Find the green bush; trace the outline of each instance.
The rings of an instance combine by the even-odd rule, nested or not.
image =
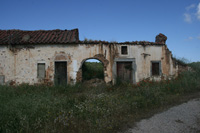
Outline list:
[[[89,80],[95,78],[104,79],[104,71],[103,64],[100,62],[85,62],[82,67],[82,74],[83,80]]]
[[[72,86],[60,86],[28,85],[24,84],[19,86],[0,86],[0,132],[114,132],[118,131],[120,127],[132,120],[143,116],[145,112],[150,111],[155,108],[164,107],[177,101],[180,96],[190,93],[200,91],[200,67],[194,63],[195,67],[192,71],[185,72],[175,79],[158,82],[146,80],[141,81],[135,85],[126,83],[127,84],[121,84],[117,86],[107,86],[103,87],[101,86],[93,88],[89,88],[80,84]]]

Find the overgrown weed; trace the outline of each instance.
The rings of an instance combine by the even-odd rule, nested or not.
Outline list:
[[[122,125],[127,123],[132,120],[143,117],[141,116],[151,110],[172,104],[183,95],[200,91],[200,70],[197,66],[193,71],[187,71],[183,73],[175,79],[158,82],[148,80],[144,80],[136,84],[136,85],[125,83],[118,84],[114,86],[106,86],[88,87],[81,84],[62,86],[29,85],[25,84],[18,86],[0,86],[0,132],[115,132],[121,129]]]

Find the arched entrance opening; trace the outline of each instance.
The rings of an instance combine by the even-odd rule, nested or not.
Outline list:
[[[104,65],[100,60],[92,58],[88,58],[90,59],[87,59],[83,62],[82,67],[82,81],[87,81],[93,79],[99,79],[104,81]]]

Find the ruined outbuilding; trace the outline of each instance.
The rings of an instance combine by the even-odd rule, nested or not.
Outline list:
[[[166,45],[167,36],[161,34],[157,35],[155,42],[138,41],[132,42],[117,43],[113,42],[97,41],[80,41],[79,38],[78,28],[73,30],[43,30],[33,31],[11,30],[0,30],[0,84],[18,84],[25,83],[34,84],[43,83],[52,85],[55,84],[60,84],[64,83],[71,84],[82,81],[82,64],[88,59],[97,59],[103,63],[104,67],[104,81],[107,83],[116,83],[118,77],[119,78],[124,81],[135,83],[147,78],[158,80],[165,78],[170,78],[178,75],[178,66],[172,56]]]

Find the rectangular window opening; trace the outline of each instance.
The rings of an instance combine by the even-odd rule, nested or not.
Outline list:
[[[121,46],[121,54],[126,55],[128,54],[127,46]]]
[[[152,71],[151,69],[152,73],[152,76],[159,76],[160,74],[160,62],[152,62]]]
[[[45,78],[45,63],[38,63],[37,66],[38,73],[37,76],[38,78],[43,79]]]

